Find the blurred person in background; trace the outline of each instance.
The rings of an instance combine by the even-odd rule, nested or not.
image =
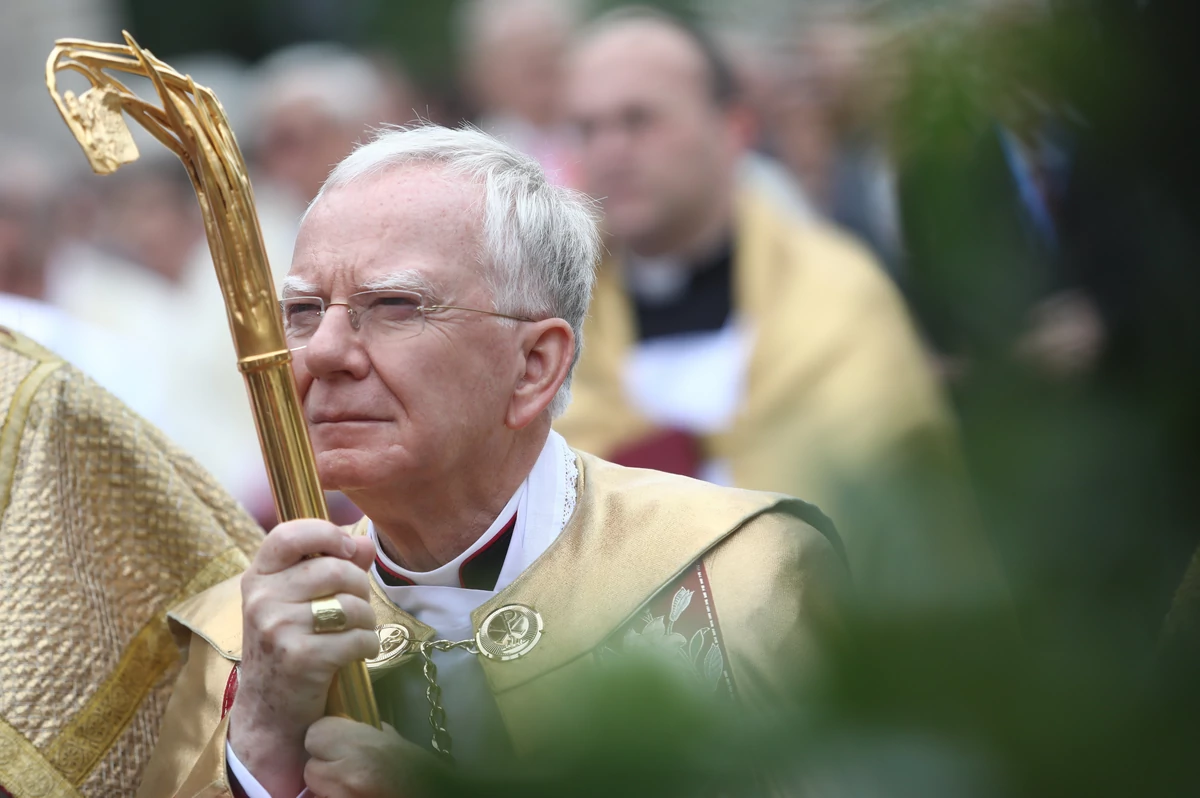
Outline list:
[[[1164,615],[1200,536],[1195,499],[1199,345],[1194,304],[1200,289],[1196,260],[1194,123],[1176,88],[1196,72],[1185,7],[1104,3],[1054,5],[996,0],[981,13],[949,15],[915,23],[904,35],[908,80],[895,108],[898,185],[906,249],[905,285],[916,315],[945,365],[961,421],[962,437],[988,527],[1020,589],[1020,620],[1038,646],[1060,653],[1081,645],[1108,669],[1142,676],[1161,639]]]
[[[50,301],[75,320],[136,343],[141,358],[123,361],[130,373],[143,373],[161,388],[166,413],[152,416],[182,448],[192,455],[240,500],[252,503],[265,479],[251,414],[230,336],[226,315],[194,191],[183,167],[158,143],[140,142],[140,160],[101,180],[95,177],[97,203],[80,238],[61,248],[55,260]]]
[[[172,426],[166,405],[166,388],[160,373],[150,367],[154,362],[151,349],[132,337],[77,317],[49,302],[47,267],[55,247],[54,208],[65,181],[35,149],[7,142],[0,149],[0,326],[24,334],[71,362],[157,425],[169,430]],[[143,365],[145,372],[129,369],[130,361]],[[87,294],[87,286],[80,286],[81,293]]]
[[[1093,177],[1073,162],[1071,131],[1079,121],[1077,114],[1034,83],[1006,86],[1002,93],[965,79],[941,98],[924,94],[929,69],[942,57],[934,48],[956,26],[989,31],[1001,52],[1008,41],[1035,32],[1046,18],[1044,6],[1024,0],[995,0],[977,14],[916,27],[903,37],[913,49],[911,91],[898,102],[898,115],[911,135],[914,113],[923,115],[921,133],[896,142],[900,215],[908,262],[904,283],[911,304],[949,379],[963,382],[977,363],[1002,358],[1056,381],[1071,382],[1091,372],[1101,360],[1112,326],[1128,315],[1131,297],[1126,278],[1100,269],[1103,260],[1092,250],[1099,203],[1078,189]],[[931,43],[920,41],[925,31]]]
[[[713,33],[715,41],[727,58],[740,92],[743,107],[750,121],[749,144],[741,159],[739,179],[742,189],[759,193],[780,209],[790,212],[797,220],[806,222],[818,219],[820,214],[797,177],[778,156],[771,124],[779,67],[779,58],[774,44],[758,33],[716,29]]]
[[[51,204],[56,181],[48,163],[31,151],[10,142],[0,141],[0,293],[42,300],[46,290],[45,262],[51,245]]]
[[[674,19],[651,10],[621,10],[595,23],[574,48],[568,71],[568,112],[580,133],[587,190],[602,203],[613,255],[600,270],[571,408],[556,426],[572,443],[624,464],[659,468],[731,485],[810,496],[842,527],[856,581],[870,592],[926,598],[945,589],[995,596],[1001,585],[990,552],[976,531],[958,467],[949,419],[919,343],[897,292],[866,251],[826,226],[801,223],[753,191],[739,189],[738,165],[746,147],[748,124],[727,65],[705,36]]]
[[[440,107],[432,109],[423,93],[405,69],[400,59],[390,52],[381,49],[365,52],[365,57],[376,73],[381,85],[382,93],[379,105],[379,119],[371,126],[388,125],[403,125],[415,122],[421,119],[430,119],[433,111],[441,112]]]
[[[888,76],[877,31],[845,9],[844,2],[822,6],[801,16],[802,22],[792,45],[783,56],[767,104],[771,139],[779,155],[799,179],[807,195],[825,218],[858,237],[894,275],[900,267],[902,250],[898,227],[894,173],[883,132],[881,114]]]
[[[394,111],[410,104],[405,100],[396,98],[378,68],[368,59],[336,43],[310,43],[293,46],[273,53],[259,65],[252,103],[255,115],[251,123],[251,156],[257,169],[255,185],[257,204],[268,256],[277,282],[285,275],[302,212],[316,194],[332,167],[349,153],[369,130],[384,122],[405,121],[389,118]]]
[[[565,186],[578,184],[570,136],[562,115],[562,72],[566,48],[579,19],[577,0],[468,0],[460,5],[458,17],[458,46],[464,89],[469,100],[477,109],[477,124],[481,129],[504,140],[535,158],[555,181]]]

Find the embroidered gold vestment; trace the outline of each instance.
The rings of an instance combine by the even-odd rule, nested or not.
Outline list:
[[[261,530],[201,468],[157,431],[79,371],[30,340],[0,327],[0,608],[0,788],[18,798],[132,796],[158,736],[160,722],[179,670],[180,658],[164,615],[169,607],[242,571],[261,538]]]
[[[715,689],[723,682],[736,687],[738,700],[751,707],[771,707],[794,681],[796,669],[815,659],[813,632],[815,620],[826,614],[847,577],[836,534],[815,508],[783,496],[722,488],[658,472],[618,467],[580,452],[576,507],[570,521],[546,552],[511,584],[471,613],[476,627],[495,610],[514,603],[534,609],[543,618],[545,633],[526,653],[512,660],[479,659],[514,749],[519,756],[533,756],[566,730],[548,721],[546,707],[555,707],[567,719],[575,690],[616,638],[637,640],[678,637],[681,645],[692,645],[696,667]],[[188,647],[188,660],[167,713],[160,742],[139,795],[149,798],[229,795],[225,764],[226,711],[232,669],[241,656],[240,580],[234,578],[185,602],[170,613],[183,644]],[[434,631],[394,606],[377,588],[372,598],[378,624],[403,624],[414,641],[433,639]],[[703,619],[706,611],[720,622],[668,634],[667,625],[682,624],[688,611]],[[413,654],[402,667],[420,667]],[[364,534],[365,522],[352,531]]]
[[[1004,596],[996,558],[981,535],[957,451],[956,434],[919,338],[895,286],[860,246],[823,224],[798,222],[761,197],[746,191],[736,199],[734,236],[732,312],[753,334],[742,401],[728,428],[699,438],[703,457],[725,463],[736,487],[802,496],[831,515],[844,539],[857,591],[894,598],[940,585],[970,593]],[[554,426],[571,445],[606,458],[654,433],[651,422],[631,404],[624,387],[625,368],[637,339],[634,307],[622,281],[621,264],[610,259],[600,269],[584,333],[585,347],[572,379],[572,404]]]

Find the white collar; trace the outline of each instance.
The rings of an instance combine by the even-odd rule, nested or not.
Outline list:
[[[518,488],[497,517],[483,534],[454,559],[430,571],[414,571],[401,566],[391,559],[380,544],[377,532],[372,522],[369,523],[369,535],[375,544],[377,563],[372,568],[377,570],[379,561],[389,571],[411,582],[415,585],[430,586],[461,587],[460,571],[463,564],[494,541],[509,525],[517,514],[519,506],[527,493],[529,485],[528,477]]]
[[[432,571],[416,572],[397,566],[381,549],[373,523],[368,523],[369,534],[376,545],[377,555],[388,569],[414,582],[411,586],[387,586],[381,580],[374,564],[370,573],[389,599],[422,622],[445,634],[468,632],[470,627],[469,613],[510,584],[543,553],[562,531],[574,510],[578,475],[574,454],[560,435],[552,430],[541,453],[529,474],[494,521],[482,535],[455,559]],[[474,553],[486,547],[513,519],[514,513],[516,518],[507,554],[494,590],[467,589],[460,586],[459,569]]]

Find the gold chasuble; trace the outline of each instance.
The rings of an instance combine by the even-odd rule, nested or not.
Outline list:
[[[703,690],[732,692],[747,708],[776,708],[816,656],[813,631],[845,584],[846,573],[836,532],[815,507],[783,496],[715,487],[698,481],[646,470],[622,468],[579,452],[576,509],[558,538],[520,577],[472,612],[472,623],[486,638],[479,648],[497,647],[505,655],[479,661],[516,755],[530,758],[567,735],[582,735],[572,703],[583,699],[579,686],[610,658],[656,646],[676,646]],[[230,795],[225,760],[227,713],[237,689],[236,666],[241,656],[240,581],[232,579],[183,603],[170,613],[176,629],[189,647],[187,663],[164,720],[162,736],[139,795],[148,798]],[[388,667],[421,668],[416,646],[436,633],[388,601],[373,580],[376,622],[385,628],[403,627],[402,641]],[[522,623],[521,614],[541,617],[536,629]],[[350,531],[365,535],[365,520]],[[392,708],[380,706],[385,720]]]
[[[261,539],[261,530],[192,460],[85,375],[30,340],[0,328],[0,605],[5,609],[0,624],[0,792],[20,798],[132,796],[158,737],[161,719],[179,672],[180,656],[164,615],[169,607],[242,571]]]
[[[857,593],[930,599],[981,591],[989,598],[1005,595],[996,561],[977,524],[957,451],[954,429],[919,338],[894,285],[863,249],[826,225],[799,222],[748,191],[738,196],[733,235],[732,318],[748,327],[752,340],[740,403],[726,428],[698,438],[701,459],[720,462],[736,487],[805,497],[830,515],[844,538]],[[633,304],[624,286],[620,264],[611,260],[601,265],[584,334],[584,350],[572,381],[572,404],[554,426],[571,445],[613,459],[659,433],[625,393],[626,370],[638,337]]]

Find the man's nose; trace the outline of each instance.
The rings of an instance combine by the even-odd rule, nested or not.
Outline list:
[[[307,369],[316,379],[342,373],[361,379],[369,369],[369,362],[361,335],[354,327],[352,310],[343,303],[327,305],[325,314],[304,350]]]

